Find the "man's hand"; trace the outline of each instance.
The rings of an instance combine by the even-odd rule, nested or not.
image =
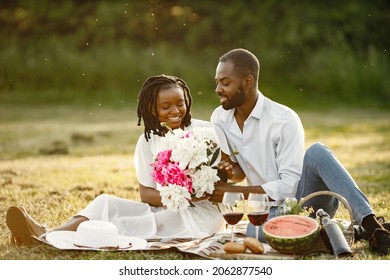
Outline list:
[[[222,152],[222,158],[221,162],[217,165],[218,170],[219,170],[225,174],[227,178],[228,179],[234,182],[240,182],[244,180],[245,179],[245,175],[238,163],[234,162],[229,156]]]
[[[210,197],[210,195],[208,194],[207,194],[203,195],[204,196],[198,198],[196,197],[191,198],[191,202],[195,202],[209,199]]]
[[[260,186],[237,186],[221,181],[220,181],[215,184],[215,188],[214,192],[210,195],[209,200],[209,201],[217,203],[221,203],[225,192],[242,192],[244,195],[245,199],[247,199],[249,193],[258,193],[262,194],[265,193],[264,189]]]
[[[232,179],[234,176],[234,164],[228,157],[228,159],[221,161],[217,166],[217,168],[225,173],[227,177],[227,179]]]
[[[214,192],[210,195],[209,200],[212,202],[218,202],[218,203],[222,202],[222,199],[225,192],[232,192],[236,191],[236,187],[230,184],[225,182],[220,181],[215,184],[215,188]]]

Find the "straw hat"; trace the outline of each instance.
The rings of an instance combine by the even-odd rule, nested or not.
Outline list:
[[[46,239],[50,244],[59,249],[76,250],[136,250],[145,249],[147,246],[147,241],[144,239],[134,237],[118,235],[117,227],[111,223],[103,221],[85,221],[78,226],[77,231],[54,231],[50,232],[46,235]]]

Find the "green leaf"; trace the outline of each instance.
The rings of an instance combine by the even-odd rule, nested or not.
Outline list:
[[[218,148],[213,155],[213,156],[210,162],[210,166],[211,164],[212,166],[217,159],[220,152],[220,148]]]

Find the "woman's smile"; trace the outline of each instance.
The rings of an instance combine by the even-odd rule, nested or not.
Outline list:
[[[180,116],[176,116],[178,117],[173,117],[167,118],[167,121],[166,121],[168,125],[172,128],[177,128],[181,126],[181,123],[183,118]]]

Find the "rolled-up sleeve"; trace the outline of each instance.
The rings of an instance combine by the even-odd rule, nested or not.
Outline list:
[[[275,144],[275,160],[277,173],[279,178],[262,184],[263,188],[272,199],[279,201],[289,197],[294,197],[295,195],[300,178],[302,170],[304,151],[304,131],[301,122],[293,115],[288,118],[283,120],[280,125],[275,131],[277,140]]]

